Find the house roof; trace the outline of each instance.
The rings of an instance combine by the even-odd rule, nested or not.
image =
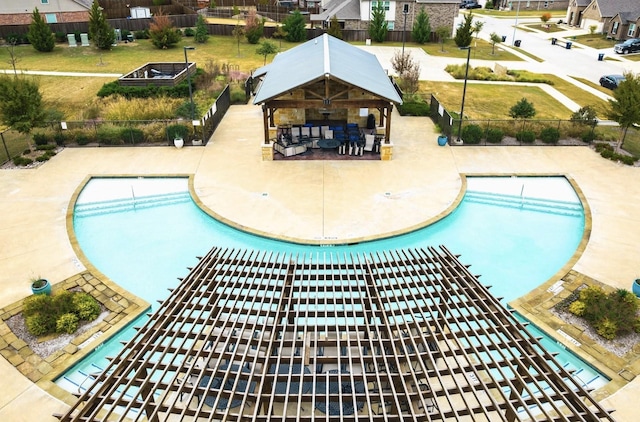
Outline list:
[[[71,0],[74,2],[82,6],[88,8],[86,9],[91,9],[93,2],[90,0]]]
[[[621,13],[637,11],[639,7],[638,0],[593,0],[597,3],[602,17],[609,18]]]
[[[350,20],[360,20],[360,0],[331,0],[324,5],[323,10],[320,14],[313,14],[309,17],[311,21],[329,21],[334,15],[339,21]]]
[[[60,420],[65,421],[154,421],[177,420],[274,421],[349,421],[394,422],[438,420],[565,421],[614,421],[608,412],[583,388],[583,380],[571,376],[507,308],[446,248],[410,249],[346,255],[322,253],[306,255],[213,248],[191,271],[120,352]]]
[[[253,76],[257,78],[265,76],[259,85],[254,98],[254,104],[260,104],[278,97],[283,94],[324,78],[354,86],[376,96],[401,105],[402,100],[375,55],[374,55],[327,34],[323,34],[294,48],[276,55],[272,63],[256,71]]]

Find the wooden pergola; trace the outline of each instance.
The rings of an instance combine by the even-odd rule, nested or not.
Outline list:
[[[451,252],[442,247],[347,255],[320,253],[303,256],[256,251],[213,248],[176,288],[144,326],[60,420],[65,421],[170,421],[177,420],[280,421],[427,421],[431,420],[494,421],[611,421],[615,420],[539,343]]]

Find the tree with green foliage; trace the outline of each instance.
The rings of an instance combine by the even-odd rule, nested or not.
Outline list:
[[[424,44],[430,40],[431,28],[428,14],[422,8],[419,13],[418,13],[414,22],[411,35],[414,41],[420,44]]]
[[[458,24],[456,32],[454,39],[455,43],[459,48],[464,47],[468,47],[471,43],[472,39],[473,27],[473,13],[469,13],[464,16],[463,21]]]
[[[572,122],[579,123],[595,127],[597,124],[597,112],[593,106],[587,105],[572,113],[570,119]]]
[[[526,119],[535,116],[536,112],[534,105],[525,98],[523,97],[514,105],[510,108],[509,112],[509,116],[515,119]]]
[[[283,21],[283,30],[285,31],[286,35],[285,39],[290,42],[299,42],[307,40],[306,23],[304,18],[297,8],[293,13],[288,16]]]
[[[490,41],[492,45],[492,53],[490,54],[494,55],[495,53],[495,45],[502,42],[502,37],[497,34],[498,33],[492,32],[490,35]]]
[[[264,58],[264,63],[266,66],[266,59],[269,54],[274,54],[278,52],[276,45],[270,42],[265,40],[260,43],[260,47],[256,50],[256,53],[263,56]]]
[[[451,31],[449,27],[445,26],[441,26],[437,28],[436,29],[436,34],[441,45],[441,52],[444,52],[444,42],[450,37],[451,33]]]
[[[116,37],[115,32],[106,20],[106,16],[103,11],[98,2],[98,0],[94,0],[89,15],[89,34],[92,40],[99,49],[105,50],[109,50],[116,41]]]
[[[45,20],[40,14],[37,7],[32,11],[32,21],[29,27],[27,37],[29,41],[36,50],[42,52],[50,52],[54,49],[55,43],[55,37]]]
[[[255,9],[251,9],[248,13],[245,19],[245,34],[247,41],[251,44],[257,44],[264,33],[264,19],[258,19],[257,13]]]
[[[388,26],[387,22],[385,18],[385,10],[382,2],[377,2],[376,6],[373,8],[371,21],[369,27],[369,35],[373,41],[381,43],[385,41],[387,34],[388,30]]]
[[[244,29],[238,24],[236,24],[236,25],[232,32],[233,37],[236,39],[237,43],[237,51],[239,57],[240,55],[240,41],[241,39],[244,35]]]
[[[341,30],[340,24],[335,14],[330,20],[329,25],[329,27],[327,33],[330,35],[339,39],[343,39],[342,28]]]
[[[160,12],[153,17],[149,27],[149,34],[152,41],[153,45],[160,49],[166,49],[178,43],[181,38],[181,34],[174,27],[168,16]]]
[[[196,23],[196,28],[195,32],[194,39],[197,43],[206,43],[209,37],[208,28],[205,20],[203,15],[199,13]]]
[[[484,22],[479,20],[475,20],[477,21],[473,22],[472,29],[472,33],[474,33],[476,38],[476,40],[479,36],[479,34],[482,30],[484,26]]]
[[[621,134],[617,144],[618,151],[623,147],[627,132],[629,127],[635,124],[640,124],[640,76],[630,72],[624,72],[625,80],[619,84],[617,88],[612,91],[613,99],[608,100],[609,106],[606,114],[607,118],[617,122],[620,126]]]
[[[44,108],[42,102],[42,96],[39,90],[38,84],[31,78],[16,76],[0,75],[0,90],[3,94],[0,97],[0,120],[6,125],[22,133],[29,133],[33,127],[37,126],[44,119]]]

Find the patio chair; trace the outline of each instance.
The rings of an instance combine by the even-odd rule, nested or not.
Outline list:
[[[365,144],[363,148],[364,151],[373,152],[375,141],[375,135],[370,134],[366,134],[365,137]]]

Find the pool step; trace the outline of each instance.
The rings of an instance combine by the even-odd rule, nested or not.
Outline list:
[[[583,214],[582,204],[574,202],[540,198],[494,193],[479,191],[468,190],[465,194],[465,200],[476,203],[522,209],[577,217],[581,217]]]
[[[74,210],[75,217],[85,217],[110,213],[114,213],[132,211],[138,209],[142,209],[176,204],[191,201],[191,197],[189,192],[178,192],[154,195],[135,197],[121,198],[105,201],[88,202],[77,204]]]

